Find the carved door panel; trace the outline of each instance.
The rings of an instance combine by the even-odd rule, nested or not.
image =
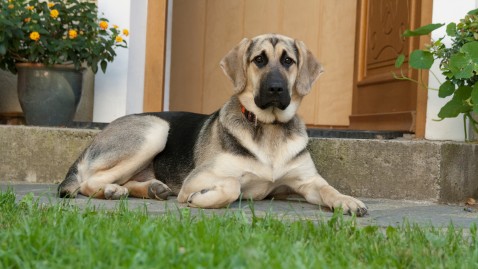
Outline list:
[[[407,55],[426,41],[426,39],[405,39],[400,36],[404,30],[418,27],[427,23],[431,20],[431,0],[360,0],[359,7],[357,25],[356,53],[353,104],[352,114],[350,118],[350,129],[387,130],[396,130],[416,132],[418,136],[422,136],[425,122],[426,100],[427,91],[411,81],[396,80],[393,76],[393,72],[401,72],[395,69],[394,63],[398,54],[403,53]],[[419,74],[415,71],[406,74],[411,77],[417,79]],[[407,71],[407,64],[402,68]]]

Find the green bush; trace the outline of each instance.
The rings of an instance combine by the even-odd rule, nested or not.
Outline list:
[[[478,122],[474,120],[471,114],[473,112],[478,114],[478,9],[469,12],[458,24],[453,22],[446,25],[446,35],[452,39],[451,46],[447,47],[442,41],[446,36],[434,41],[424,49],[414,50],[409,57],[409,67],[416,69],[430,69],[435,61],[439,61],[439,68],[445,79],[441,84],[438,90],[438,96],[442,98],[452,96],[451,100],[446,103],[441,109],[438,114],[439,119],[449,118],[453,118],[463,114],[464,120],[468,119],[478,133]],[[446,24],[430,24],[414,30],[408,30],[404,32],[403,37],[409,37],[428,35],[433,31],[445,25]],[[401,67],[405,60],[405,55],[398,55],[396,62],[396,68]],[[410,79],[403,75],[398,79]]]
[[[90,67],[96,74],[99,64],[104,73],[107,67],[107,62],[112,62],[116,54],[114,48],[119,47],[128,47],[123,37],[129,34],[127,29],[120,30],[118,26],[109,27],[107,18],[98,18],[97,5],[90,1],[68,0],[52,0],[48,2],[40,0],[0,0],[0,68],[15,73],[17,72],[15,65],[19,63],[39,63],[48,65],[59,64],[74,64],[78,70],[84,64]]]

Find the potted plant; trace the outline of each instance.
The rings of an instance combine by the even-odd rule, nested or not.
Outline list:
[[[83,0],[0,0],[0,68],[18,75],[18,93],[21,105],[24,112],[27,124],[42,125],[64,125],[71,121],[75,113],[81,94],[82,70],[86,67],[90,67],[95,74],[99,67],[105,72],[109,63],[116,57],[115,47],[128,47],[124,37],[129,34],[127,29],[120,29],[117,25],[110,26],[107,19],[98,17],[97,5],[93,1]]]
[[[439,68],[444,77],[444,81],[440,81],[440,86],[438,90],[438,96],[442,98],[451,96],[451,100],[446,103],[439,111],[438,116],[441,120],[448,118],[453,118],[463,114],[465,129],[465,140],[468,140],[466,125],[468,119],[473,130],[478,133],[478,121],[473,117],[473,113],[478,114],[478,9],[471,11],[462,19],[457,23],[452,22],[446,25],[446,36],[451,37],[451,46],[446,46],[443,42],[444,37],[437,40],[432,40],[431,44],[423,49],[414,50],[410,55],[408,61],[410,67],[416,69],[430,69],[435,60],[439,62]],[[410,37],[427,35],[446,24],[430,24],[413,30],[406,30],[403,34],[404,37]],[[397,68],[401,67],[406,58],[403,54],[398,56],[395,64]],[[411,80],[402,73],[401,76],[395,78]]]

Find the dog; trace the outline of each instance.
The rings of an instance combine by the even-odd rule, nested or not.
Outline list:
[[[233,95],[217,112],[207,115],[184,112],[164,112],[127,115],[112,122],[94,138],[92,142],[71,167],[58,189],[59,197],[74,197],[79,193],[86,196],[107,199],[117,199],[128,196],[164,200],[171,195],[177,195],[178,201],[191,207],[206,208],[222,208],[239,199],[261,200],[270,197],[280,197],[291,194],[298,194],[310,203],[328,207],[332,209],[342,208],[344,212],[361,216],[367,214],[367,207],[358,199],[342,194],[330,185],[319,175],[307,149],[308,139],[305,125],[296,113],[303,97],[309,93],[312,85],[322,72],[322,67],[302,41],[276,34],[267,34],[248,39],[244,39],[225,55],[220,64],[224,72],[233,83]]]

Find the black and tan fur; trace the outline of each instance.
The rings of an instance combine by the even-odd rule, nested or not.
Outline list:
[[[267,34],[250,39],[244,39],[223,58],[220,65],[233,84],[233,95],[221,109],[211,115],[177,112],[150,113],[125,116],[114,121],[95,137],[92,143],[72,166],[65,179],[58,188],[60,196],[74,197],[78,192],[86,196],[109,199],[116,199],[126,196],[159,199],[165,199],[170,195],[178,195],[178,202],[185,203],[192,207],[215,208],[224,207],[241,197],[256,200],[293,193],[301,195],[310,203],[334,208],[341,207],[347,212],[362,215],[366,213],[366,206],[355,198],[341,194],[331,186],[319,175],[306,147],[308,140],[305,125],[296,113],[303,97],[310,92],[311,86],[322,71],[321,67],[302,42],[281,35]]]

